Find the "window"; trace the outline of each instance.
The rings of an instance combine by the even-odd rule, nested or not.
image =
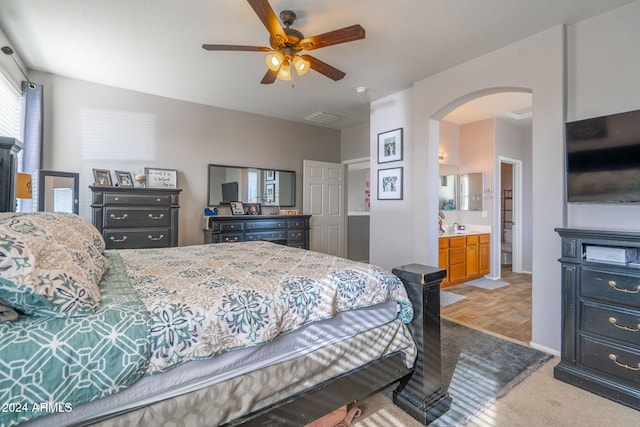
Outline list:
[[[21,106],[22,100],[20,91],[12,85],[2,72],[0,72],[0,136],[6,136],[20,139]]]

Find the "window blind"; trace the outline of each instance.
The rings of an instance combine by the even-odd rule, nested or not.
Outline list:
[[[6,136],[20,139],[21,107],[22,100],[20,92],[11,84],[2,72],[0,72],[0,136]]]

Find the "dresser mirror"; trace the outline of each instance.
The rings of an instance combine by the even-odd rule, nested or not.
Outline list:
[[[481,172],[477,173],[460,174],[460,210],[467,211],[482,211],[484,198],[483,196],[484,182],[484,173]]]
[[[79,173],[44,170],[39,170],[38,175],[38,211],[79,213],[79,202],[78,198],[79,190]]]
[[[295,172],[291,171],[235,166],[208,164],[208,206],[215,206],[228,204],[232,201],[240,201],[246,203],[259,203],[263,206],[277,206],[288,207],[295,206]]]

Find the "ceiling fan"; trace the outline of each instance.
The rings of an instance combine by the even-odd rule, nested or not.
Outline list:
[[[303,75],[310,68],[335,81],[342,79],[345,73],[330,65],[308,54],[299,55],[299,52],[317,49],[342,43],[363,39],[366,31],[359,25],[354,25],[311,37],[305,38],[301,32],[290,27],[297,17],[293,11],[283,10],[280,15],[284,28],[279,22],[273,10],[267,0],[247,0],[270,34],[269,42],[271,47],[210,44],[201,45],[205,50],[230,51],[246,51],[269,52],[266,58],[268,69],[261,81],[262,84],[272,84],[278,78],[282,80],[292,80],[292,68],[296,69],[297,75]]]

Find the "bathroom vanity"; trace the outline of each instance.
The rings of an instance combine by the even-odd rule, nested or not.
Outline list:
[[[482,277],[490,272],[490,233],[460,232],[447,233],[439,237],[439,268],[446,269],[446,276],[441,283],[441,287],[446,287]]]

